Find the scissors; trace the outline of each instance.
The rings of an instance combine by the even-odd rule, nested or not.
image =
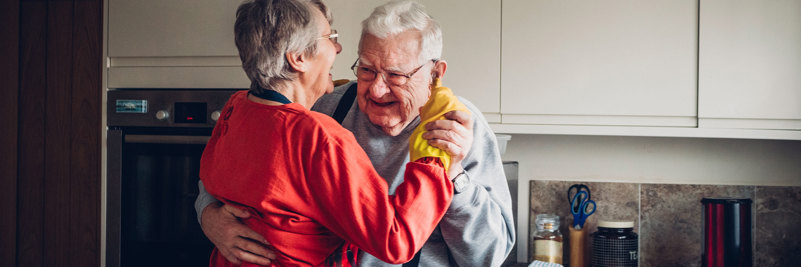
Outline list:
[[[588,187],[586,185],[582,184],[574,184],[569,187],[567,194],[568,192],[568,201],[572,201],[575,195],[579,192],[586,192],[586,199],[590,199],[591,197],[590,191]]]
[[[587,185],[577,184],[571,186],[568,191],[568,197],[570,198],[571,212],[573,216],[573,227],[578,230],[582,228],[586,221],[586,219],[596,211],[596,203],[590,199],[591,194]],[[575,188],[575,195],[573,193]]]

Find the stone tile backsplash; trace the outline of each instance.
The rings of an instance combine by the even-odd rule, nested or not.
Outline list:
[[[687,185],[663,184],[641,184],[641,211],[640,252],[641,266],[701,266],[703,247],[703,205],[700,200],[705,197],[725,197],[754,199],[754,186]]]
[[[756,210],[755,221],[755,246],[754,250],[755,266],[801,266],[801,187],[757,187],[755,206]]]
[[[639,254],[640,266],[701,266],[701,258],[703,247],[703,206],[700,201],[705,197],[731,197],[752,199],[753,250],[754,266],[797,266],[801,259],[801,187],[732,186],[726,185],[694,185],[615,183],[570,181],[551,181],[535,180],[530,182],[530,209],[528,242],[531,249],[531,236],[536,228],[533,223],[537,213],[554,213],[560,216],[560,230],[565,237],[568,232],[568,225],[573,221],[568,208],[567,189],[571,184],[582,183],[588,185],[592,192],[592,198],[598,205],[596,213],[590,217],[586,225],[590,233],[596,232],[598,220],[629,220],[635,222],[635,231],[639,236]],[[569,266],[569,256],[566,248],[564,254],[565,263]],[[570,247],[567,242],[564,247]]]

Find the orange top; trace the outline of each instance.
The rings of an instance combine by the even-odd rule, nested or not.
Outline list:
[[[253,215],[243,222],[267,239],[278,255],[274,265],[285,266],[322,266],[332,264],[332,260],[343,259],[343,263],[354,263],[347,258],[357,252],[347,253],[347,249],[357,247],[391,264],[409,261],[422,246],[434,229],[450,204],[453,188],[442,165],[437,159],[427,158],[419,162],[411,162],[406,165],[405,182],[396,189],[395,195],[389,196],[386,181],[377,174],[368,158],[351,133],[324,114],[310,111],[295,103],[277,106],[262,105],[248,100],[246,90],[235,94],[227,103],[201,158],[200,177],[209,193],[225,203],[247,209]],[[233,266],[215,250],[212,255],[210,266]]]

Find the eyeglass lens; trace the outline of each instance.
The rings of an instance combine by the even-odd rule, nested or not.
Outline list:
[[[330,36],[329,37],[334,43],[338,43],[338,35],[337,30],[333,29],[332,28]]]
[[[400,86],[405,85],[409,78],[418,72],[426,64],[423,64],[412,71],[408,74],[395,73],[391,72],[381,73],[385,82],[392,85],[396,86]],[[353,69],[354,73],[359,80],[366,81],[372,81],[377,78],[378,72],[375,70],[367,67],[359,66],[358,61],[354,64]]]

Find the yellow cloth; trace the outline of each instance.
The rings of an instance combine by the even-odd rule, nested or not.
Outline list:
[[[441,149],[429,145],[426,139],[422,138],[423,133],[426,132],[425,125],[430,122],[437,120],[441,120],[445,119],[444,114],[451,111],[458,110],[470,113],[466,106],[460,102],[450,89],[441,85],[440,79],[435,79],[429,100],[423,106],[420,115],[421,122],[413,132],[410,137],[409,141],[410,147],[410,159],[412,162],[424,157],[439,157],[442,162],[444,167],[447,171],[451,162],[451,156]]]

